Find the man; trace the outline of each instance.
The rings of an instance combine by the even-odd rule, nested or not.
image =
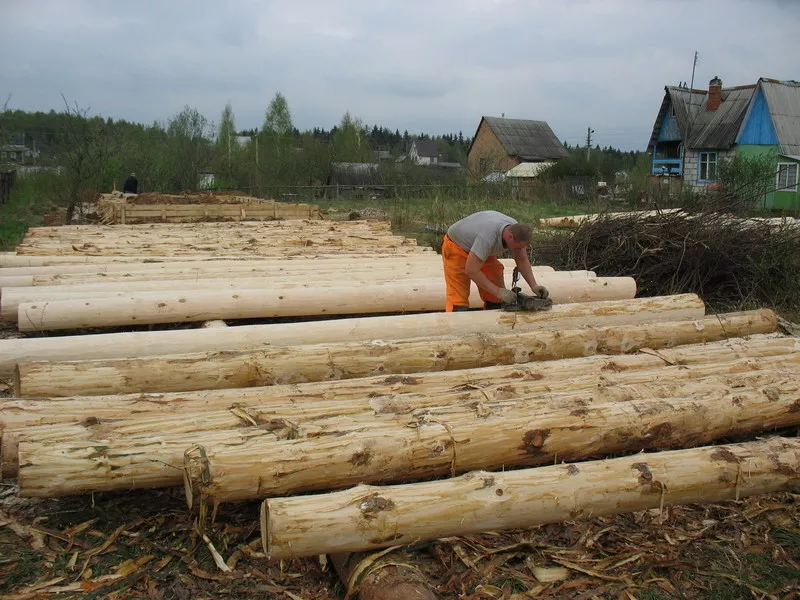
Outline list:
[[[519,224],[515,219],[496,211],[481,211],[466,217],[450,226],[442,244],[442,254],[447,294],[446,312],[469,310],[470,283],[475,281],[486,310],[500,308],[503,303],[516,303],[516,296],[512,291],[505,288],[502,263],[497,258],[506,250],[510,250],[522,276],[536,295],[546,299],[549,295],[548,289],[536,283],[526,249],[532,241],[532,230],[529,225]]]
[[[138,181],[135,175],[135,173],[131,173],[124,182],[123,187],[123,193],[137,194],[138,185]]]

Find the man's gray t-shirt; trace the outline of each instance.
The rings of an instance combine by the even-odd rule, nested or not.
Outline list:
[[[472,252],[480,259],[484,261],[490,256],[501,256],[505,250],[502,239],[502,233],[505,227],[517,223],[515,219],[496,211],[481,211],[466,217],[451,225],[447,232],[448,237],[459,246],[468,252]]]

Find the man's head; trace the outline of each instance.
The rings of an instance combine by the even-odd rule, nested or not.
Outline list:
[[[524,224],[513,224],[505,227],[502,234],[503,241],[506,247],[513,250],[527,247],[532,242],[532,230],[531,226]]]
[[[135,177],[135,172],[132,172],[130,175],[130,177]]]

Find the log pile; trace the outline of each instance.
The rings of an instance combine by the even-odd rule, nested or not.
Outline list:
[[[12,379],[16,398],[0,398],[0,463],[3,477],[17,477],[21,497],[54,497],[105,491],[181,486],[201,528],[221,503],[260,500],[260,536],[265,554],[273,560],[327,553],[349,587],[358,577],[359,553],[417,541],[690,503],[707,503],[800,488],[800,443],[793,436],[800,423],[800,339],[778,335],[778,317],[769,309],[706,316],[704,303],[695,294],[634,298],[635,286],[619,298],[580,294],[587,284],[609,289],[621,284],[584,271],[563,273],[540,267],[536,274],[561,303],[540,313],[488,311],[391,315],[223,327],[0,340],[0,376]],[[214,322],[213,304],[240,305],[225,318],[254,317],[253,305],[269,305],[269,316],[286,316],[270,298],[307,306],[307,314],[391,312],[438,309],[379,304],[383,293],[396,299],[405,292],[396,280],[438,298],[441,263],[434,254],[393,239],[383,226],[361,222],[327,227],[308,221],[287,232],[276,224],[238,223],[235,228],[179,226],[171,238],[164,226],[126,227],[113,236],[95,228],[33,231],[16,255],[0,255],[0,278],[31,278],[29,285],[2,288],[2,313],[42,324],[61,310],[68,328],[88,325],[81,303],[106,319],[101,324],[142,322],[141,302],[160,303],[164,313],[183,303],[195,321]],[[293,245],[298,231],[309,238],[330,234],[330,246],[316,244],[319,257],[278,258]],[[374,574],[368,584],[379,587],[388,581],[425,589],[409,570],[389,564],[384,583]],[[249,236],[269,237],[276,253],[240,262],[224,255],[248,256]],[[358,268],[361,235],[379,243],[364,246],[375,255]],[[362,296],[318,280],[354,282]],[[130,261],[151,251],[165,262]],[[112,254],[99,261],[78,255],[85,251]],[[32,316],[39,303],[49,308]]]
[[[317,220],[290,220],[288,221],[242,222],[233,227],[227,223],[197,223],[105,226],[99,225],[77,225],[57,227],[40,227],[30,229],[17,249],[17,254],[34,255],[123,255],[140,257],[198,255],[225,257],[232,255],[259,257],[313,256],[320,254],[406,254],[432,251],[418,246],[413,239],[392,235],[388,223],[365,221],[334,222]]]
[[[148,194],[125,194],[114,192],[107,194],[101,194],[96,201],[100,221],[105,225],[162,222],[179,223],[184,222],[215,221],[274,220],[281,219],[320,219],[319,207],[315,205],[279,202],[234,194],[222,195],[207,193],[184,195]]]
[[[70,329],[134,326],[230,319],[260,319],[308,316],[442,311],[445,289],[440,256],[417,246],[415,241],[391,235],[388,224],[363,221],[344,222],[286,221],[282,222],[239,224],[234,231],[219,224],[119,226],[113,228],[93,226],[47,227],[30,229],[14,258],[41,257],[40,264],[23,265],[10,259],[3,264],[20,264],[0,268],[0,319],[18,324],[19,331],[38,332]],[[554,272],[551,267],[533,267],[539,282],[551,289],[554,304],[631,299],[636,295],[636,284],[631,277],[602,278],[589,271]],[[84,252],[110,255],[107,262],[84,262],[76,256]],[[220,248],[234,254],[253,252],[248,259],[233,260],[219,253]],[[51,257],[73,257],[82,262],[49,264]],[[469,301],[474,309],[483,306],[476,288]],[[510,286],[513,261],[507,260],[506,286]],[[139,256],[139,262],[120,262],[126,253]],[[159,256],[159,262],[151,262],[142,256]],[[524,282],[523,291],[531,293]]]

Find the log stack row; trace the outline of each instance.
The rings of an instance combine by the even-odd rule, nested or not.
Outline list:
[[[391,235],[387,224],[359,221],[340,223],[308,221],[284,221],[232,226],[210,223],[174,226],[157,225],[104,227],[90,226],[36,228],[29,231],[15,258],[41,257],[41,264],[0,267],[0,318],[27,332],[197,322],[227,319],[258,319],[308,316],[441,311],[445,300],[445,287],[440,256],[417,246],[415,241]],[[589,271],[556,272],[548,266],[534,267],[539,282],[550,288],[554,304],[634,298],[636,291],[634,279],[626,277],[602,278]],[[76,257],[85,252],[111,253],[107,262],[45,264],[49,256]],[[251,258],[236,260],[216,255],[221,247],[234,254],[253,251]],[[113,262],[125,256],[122,252],[136,253],[140,262]],[[484,304],[475,289],[469,303],[476,309]],[[206,252],[204,260],[182,260],[198,256],[183,252]],[[507,261],[507,283],[510,287],[512,261]],[[142,257],[159,256],[159,263]]]
[[[16,397],[0,399],[0,462],[3,477],[17,477],[20,495],[38,497],[183,485],[188,507],[205,519],[222,502],[262,500],[261,537],[270,559],[369,550],[428,539],[693,502],[712,502],[783,490],[800,491],[800,443],[790,435],[800,424],[800,340],[777,335],[777,318],[769,309],[709,316],[696,294],[639,299],[630,297],[565,297],[547,313],[488,311],[391,315],[288,323],[0,340],[0,377],[11,379]],[[16,298],[19,322],[24,305],[88,302],[99,313],[98,303],[149,293],[148,282],[182,282],[181,276],[211,266],[208,288],[175,288],[189,304],[188,291],[224,304],[273,289],[236,281],[286,277],[276,292],[295,303],[311,298],[291,294],[311,290],[322,298],[313,315],[334,314],[331,307],[353,302],[346,311],[376,312],[378,288],[397,278],[422,288],[441,276],[438,256],[427,252],[405,255],[377,250],[361,272],[355,254],[271,259],[259,264],[209,258],[200,253],[183,255],[174,243],[160,255],[171,260],[149,264],[128,260],[119,243],[100,230],[75,228],[70,231],[34,231],[26,241],[33,254],[0,257],[12,277],[33,277],[26,293],[3,288],[3,298]],[[115,256],[99,263],[77,255],[75,263],[34,253],[41,238],[43,250],[95,243]],[[536,276],[557,294],[600,279],[587,272],[559,273],[540,267]],[[229,238],[215,225],[202,229],[205,241],[190,245],[232,243],[252,224],[239,224]],[[340,287],[317,284],[339,276],[364,293],[348,297]],[[144,228],[129,228],[132,245],[152,243]],[[716,446],[722,438],[753,439],[759,440]],[[62,296],[27,298],[38,291]],[[141,317],[130,304],[123,314]],[[231,276],[240,265],[242,278]]]
[[[277,202],[248,196],[203,194],[188,197],[181,196],[145,194],[139,195],[115,192],[101,195],[97,200],[97,209],[101,222],[107,225],[118,224],[165,222],[227,221],[320,218],[319,207],[311,204]]]

